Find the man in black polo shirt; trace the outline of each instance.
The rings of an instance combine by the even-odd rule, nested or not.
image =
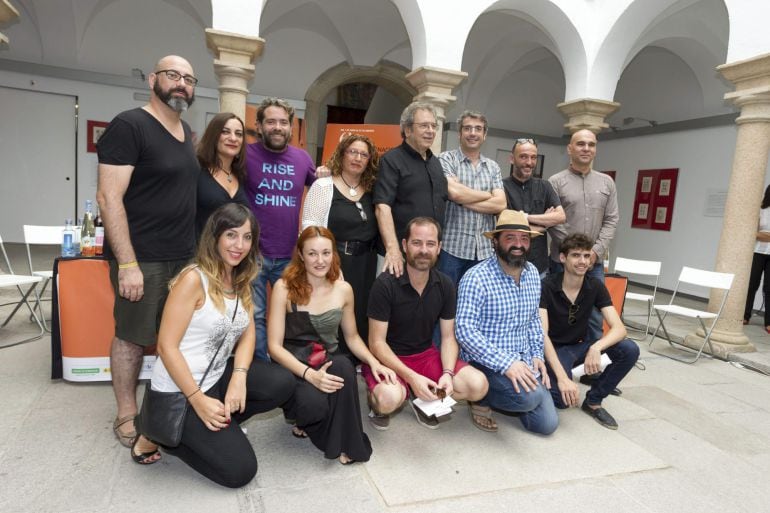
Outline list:
[[[458,359],[459,349],[454,333],[456,302],[455,286],[449,277],[433,268],[440,253],[440,227],[436,220],[426,217],[417,217],[406,225],[406,237],[402,242],[406,258],[406,271],[399,278],[389,273],[382,273],[372,286],[368,306],[370,350],[382,363],[395,371],[400,379],[398,384],[377,383],[368,367],[363,365],[362,374],[368,384],[370,408],[369,419],[374,429],[385,430],[389,425],[389,415],[402,405],[410,387],[414,396],[427,401],[435,400],[444,394],[458,400],[478,401],[487,394],[488,384],[484,374]],[[482,430],[493,431],[498,428],[488,412],[477,412],[471,407],[472,422]],[[427,417],[412,404],[419,424],[432,429],[439,427],[436,419]],[[441,335],[441,350],[437,349],[432,342],[433,329],[438,321]]]
[[[525,213],[531,229],[544,234],[548,227],[566,222],[566,216],[558,196],[549,182],[540,178],[533,177],[533,172],[537,165],[537,147],[534,139],[516,139],[512,148],[511,161],[512,166],[511,175],[503,180],[503,184],[508,209],[521,211]],[[535,265],[543,278],[549,267],[547,241],[545,237],[533,237],[531,241],[529,261]]]
[[[404,238],[406,225],[412,219],[419,216],[433,217],[443,228],[448,191],[448,187],[441,163],[431,150],[437,128],[436,113],[429,103],[413,102],[403,111],[400,121],[403,143],[384,154],[380,161],[379,171],[374,188],[373,201],[381,238],[378,248],[378,253],[386,258],[382,268],[399,277],[403,271],[403,258],[398,241]]]
[[[584,363],[586,374],[601,374],[594,380],[580,408],[608,429],[618,429],[617,421],[601,406],[603,401],[633,367],[639,356],[639,347],[626,336],[626,330],[612,303],[609,293],[601,280],[585,275],[591,264],[591,252],[595,242],[583,234],[573,234],[564,239],[560,247],[559,258],[565,272],[550,275],[543,281],[540,305],[540,311],[545,337],[545,355],[551,386],[550,390],[555,404],[558,408],[577,406],[579,399],[578,386],[571,380],[571,370],[577,365]],[[611,329],[597,340],[585,340],[589,319],[594,308],[598,308]],[[611,362],[602,373],[600,363],[602,353],[606,353]]]

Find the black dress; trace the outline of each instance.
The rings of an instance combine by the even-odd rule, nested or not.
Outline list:
[[[323,452],[325,457],[331,459],[338,458],[342,452],[355,461],[368,461],[373,451],[368,436],[364,433],[361,417],[356,371],[351,361],[345,356],[334,350],[337,346],[337,334],[342,314],[339,308],[316,314],[296,310],[296,305],[292,303],[292,312],[286,313],[284,346],[295,354],[292,349],[301,346],[303,341],[319,341],[327,350],[328,359],[333,362],[326,372],[342,377],[344,381],[343,388],[335,392],[328,394],[319,390],[309,382],[297,377],[293,404],[287,408],[286,415],[296,420],[296,425],[305,431],[314,445]]]
[[[357,329],[364,342],[368,344],[368,328],[367,307],[370,290],[377,273],[377,258],[375,246],[378,232],[371,193],[367,192],[360,199],[361,210],[356,206],[356,202],[349,200],[335,186],[327,222],[328,229],[335,235],[345,281],[351,284],[354,292],[354,307]],[[340,336],[341,351],[350,354],[342,336]]]
[[[202,168],[198,177],[197,192],[196,233],[196,238],[199,239],[204,226],[209,217],[216,209],[225,204],[231,202],[242,204],[249,208],[249,203],[242,183],[239,182],[239,186],[234,196],[230,197],[229,193],[217,182],[208,170]]]

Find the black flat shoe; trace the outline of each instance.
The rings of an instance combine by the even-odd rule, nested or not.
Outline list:
[[[618,429],[618,425],[615,420],[604,408],[600,407],[592,409],[588,404],[586,399],[582,404],[581,409],[588,414],[603,426],[609,429],[616,430]]]
[[[155,455],[161,456],[157,446],[156,449],[148,452],[140,453],[136,454],[136,446],[140,439],[140,436],[136,436],[130,450],[131,456],[134,462],[143,465],[147,465],[154,464],[162,458],[152,459]]]
[[[584,385],[591,386],[595,380],[600,374],[593,375],[584,375],[579,378],[579,382]],[[614,388],[610,392],[611,395],[618,396],[622,395],[622,391],[618,388]]]

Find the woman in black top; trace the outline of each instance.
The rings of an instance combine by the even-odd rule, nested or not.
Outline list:
[[[198,180],[197,193],[196,236],[199,238],[204,225],[211,214],[221,205],[231,202],[239,203],[249,207],[243,184],[245,177],[245,162],[244,123],[236,114],[227,112],[217,114],[208,125],[198,145],[197,156],[201,169]]]
[[[377,172],[379,159],[376,147],[367,136],[352,134],[342,139],[327,163],[332,176],[317,179],[309,190],[303,207],[302,228],[310,226],[322,226],[328,228],[336,239],[336,248],[339,253],[344,280],[350,283],[354,292],[356,325],[363,340],[368,340],[368,328],[367,309],[369,293],[376,274],[376,255],[375,246],[378,230],[372,200],[372,192]],[[349,353],[343,342],[342,352]]]

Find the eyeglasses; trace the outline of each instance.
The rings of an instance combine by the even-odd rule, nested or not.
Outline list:
[[[178,72],[174,70],[159,70],[154,72],[157,74],[164,73],[169,80],[176,82],[183,78],[186,85],[195,87],[194,86],[198,83],[198,79],[191,75],[183,75]]]
[[[362,220],[362,222],[367,222],[368,218],[365,212],[361,203],[361,202],[356,201],[358,202],[355,202],[355,206],[358,208],[360,216]]]
[[[356,158],[359,157],[365,160],[368,160],[370,156],[369,153],[356,150],[357,149],[347,149],[345,153],[352,157],[352,158]]]
[[[572,304],[569,306],[568,313],[568,323],[569,325],[573,325],[575,324],[577,320],[576,315],[578,313],[580,306],[579,304]]]
[[[537,145],[537,144],[534,138],[518,138],[514,140],[514,143],[512,148],[512,152],[514,151],[517,145],[522,144],[530,144]]]
[[[422,130],[426,130],[431,129],[435,131],[437,129],[438,125],[437,123],[424,122],[422,123],[413,123],[413,126],[415,126]]]
[[[462,125],[461,128],[462,132],[469,133],[477,132],[482,133],[486,132],[485,131],[485,127],[482,125]]]

